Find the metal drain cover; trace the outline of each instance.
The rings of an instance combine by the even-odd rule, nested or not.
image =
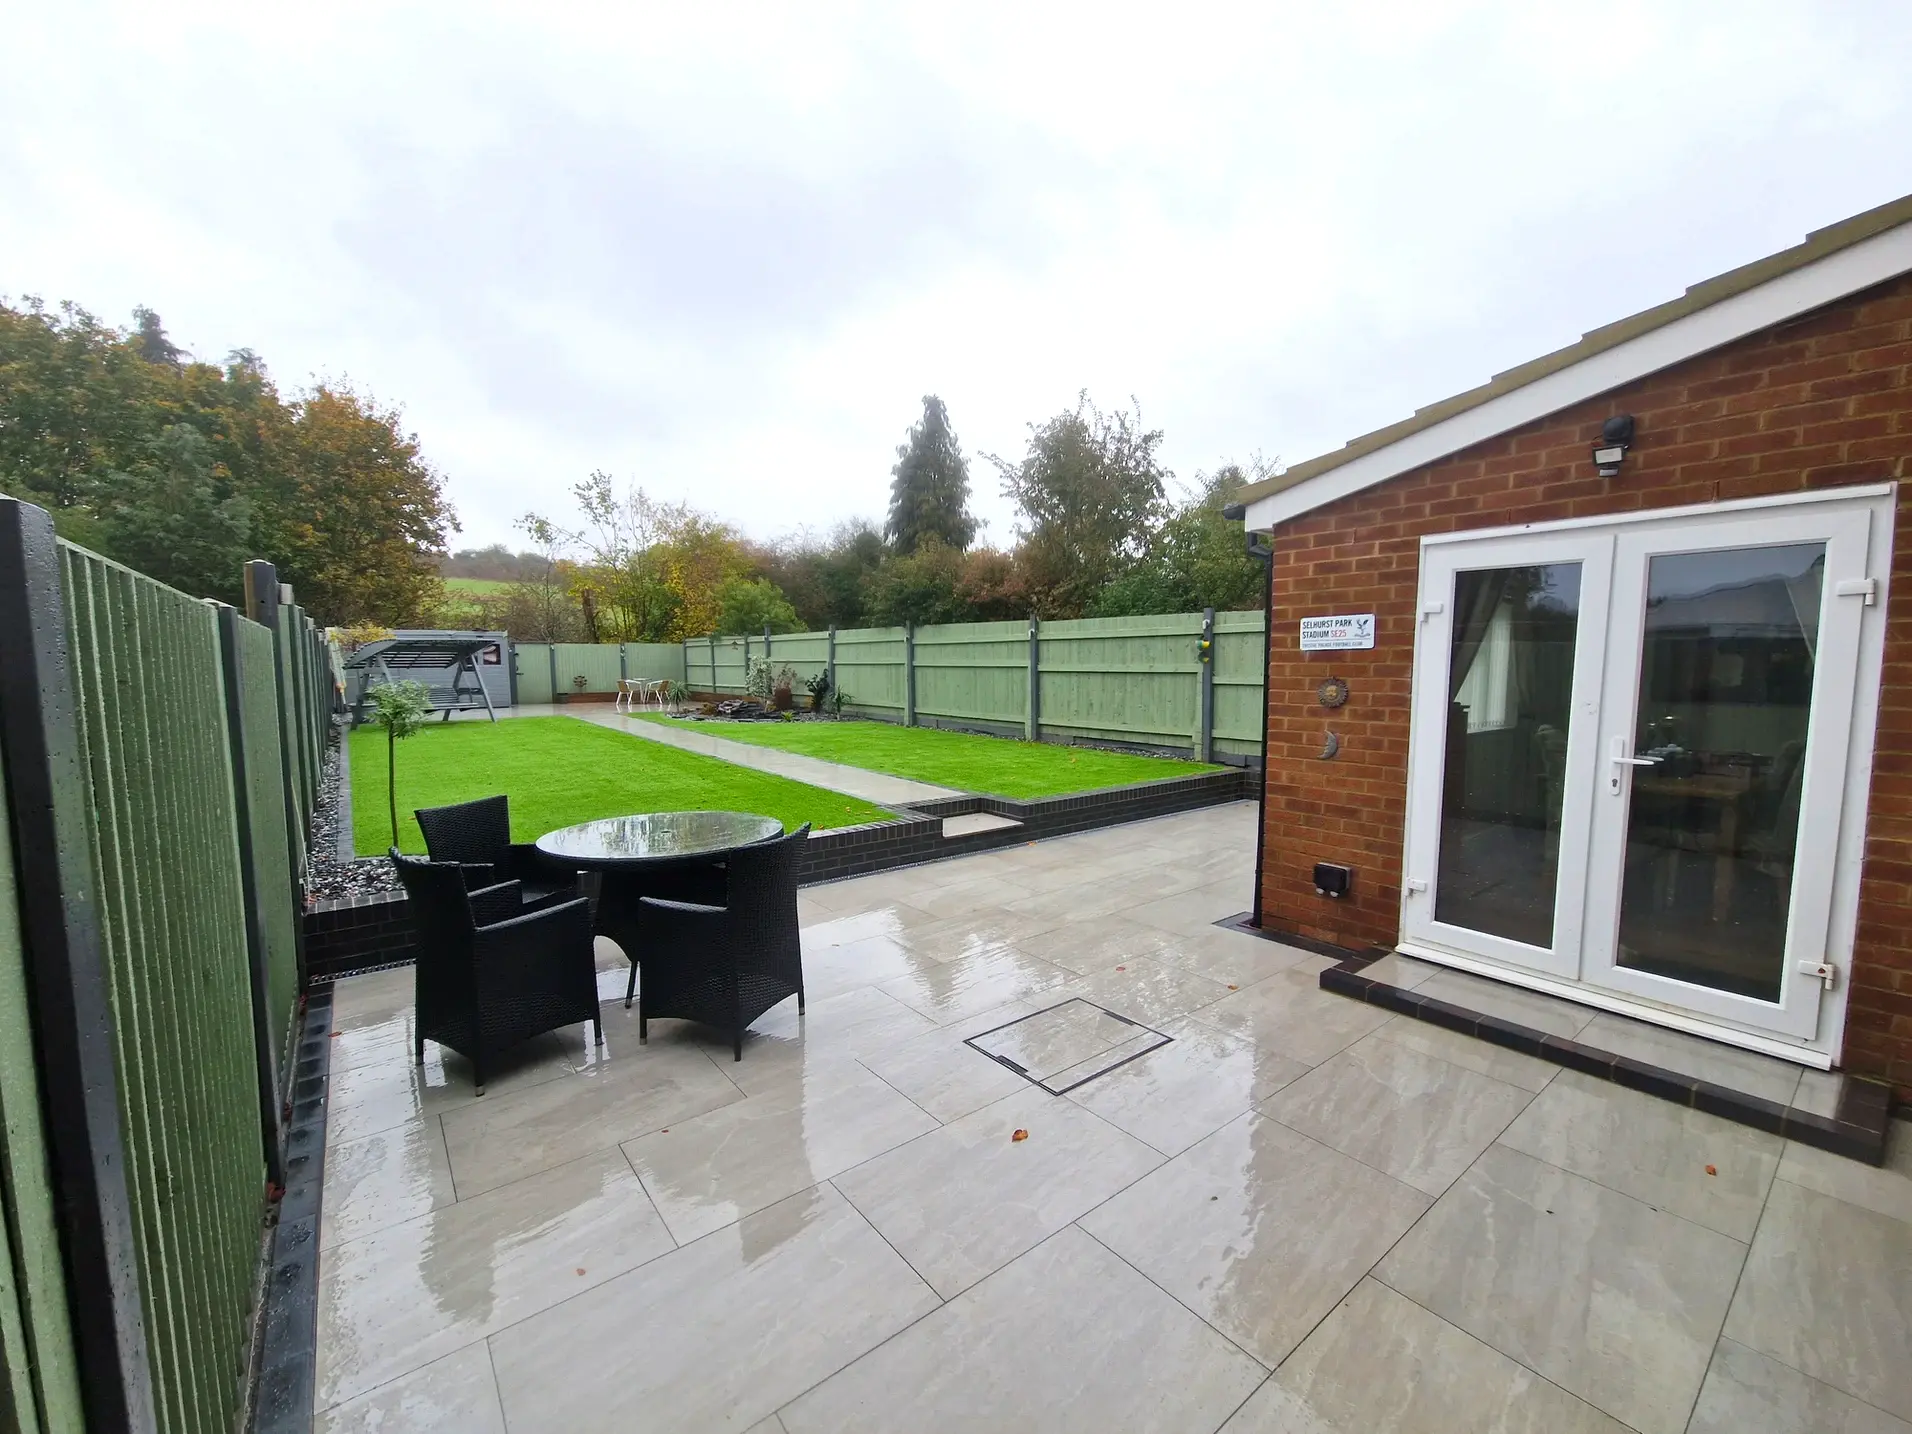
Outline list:
[[[1054,1095],[1063,1094],[1172,1041],[1169,1036],[1081,998],[1074,998],[966,1039],[965,1043]]]

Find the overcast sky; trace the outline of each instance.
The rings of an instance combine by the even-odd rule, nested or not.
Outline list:
[[[928,392],[944,398],[967,453],[987,539],[1008,541],[1014,520],[980,452],[1021,455],[1027,428],[1088,391],[1106,406],[1136,397],[1180,476],[1255,454],[1296,462],[1912,187],[1912,4],[1553,5],[1033,6],[314,6],[94,6],[0,0],[0,295],[71,299],[117,323],[144,303],[200,358],[255,348],[284,388],[341,375],[404,409],[465,522],[460,545],[506,539],[526,508],[564,515],[569,485],[596,467],[707,508],[759,538],[884,510],[892,453]]]

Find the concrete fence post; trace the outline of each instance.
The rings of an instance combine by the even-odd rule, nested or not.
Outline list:
[[[558,667],[556,655],[556,642],[547,644],[547,653],[551,696],[550,701],[555,704],[565,701],[565,697],[560,693],[558,678]]]
[[[836,648],[837,626],[833,622],[828,630],[826,665],[830,691],[834,693],[837,689]]]
[[[916,722],[916,679],[914,657],[914,623],[906,623],[904,630],[904,726],[914,726]]]
[[[627,644],[619,643],[619,678],[621,682],[629,679]]]
[[[1214,656],[1215,610],[1211,607],[1204,610],[1199,653],[1199,711],[1196,755],[1204,764],[1213,760],[1214,705]]]
[[[1032,614],[1028,621],[1027,654],[1027,694],[1025,724],[1025,739],[1032,742],[1040,740],[1040,671],[1039,660],[1040,646],[1039,619]]]

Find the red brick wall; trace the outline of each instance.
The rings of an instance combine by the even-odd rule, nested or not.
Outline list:
[[[1391,945],[1398,934],[1410,697],[1420,538],[1427,534],[1613,513],[1912,477],[1912,277],[1906,277],[1569,409],[1314,511],[1277,529],[1268,700],[1268,799],[1263,901],[1267,925],[1347,946]],[[1845,1051],[1845,1064],[1912,1090],[1912,502],[1898,508],[1882,702]],[[1303,614],[1376,612],[1378,641],[1373,651],[1300,653],[1296,627]],[[1618,478],[1596,477],[1588,453],[1604,418],[1624,411],[1637,416],[1637,437]],[[1354,894],[1338,901],[1315,895],[1310,874],[1317,859],[1355,867]],[[1338,713],[1319,708],[1314,688],[1330,672],[1350,681],[1352,698]],[[1318,760],[1329,727],[1342,739],[1336,760]]]

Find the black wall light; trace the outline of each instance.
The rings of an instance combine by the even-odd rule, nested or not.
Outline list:
[[[1635,418],[1628,414],[1611,416],[1603,422],[1600,440],[1593,446],[1592,455],[1599,476],[1609,478],[1618,474],[1625,456],[1633,440],[1635,429]]]

